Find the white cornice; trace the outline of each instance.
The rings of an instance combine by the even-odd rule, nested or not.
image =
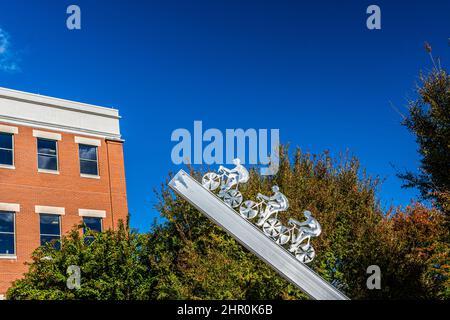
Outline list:
[[[121,140],[119,121],[120,117],[117,109],[108,108],[66,100],[23,92],[0,87],[0,122],[28,126],[38,128],[91,136],[114,140]]]
[[[29,102],[35,104],[40,104],[58,108],[70,110],[80,112],[84,112],[104,116],[108,116],[113,118],[120,119],[117,109],[105,107],[89,104],[68,100],[47,96],[25,92],[6,88],[0,86],[0,98],[4,98],[14,100]]]

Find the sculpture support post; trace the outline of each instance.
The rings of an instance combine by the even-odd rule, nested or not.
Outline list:
[[[266,263],[270,265],[273,269],[312,298],[319,300],[348,300],[346,296],[298,260],[285,249],[273,241],[261,232],[258,228],[248,221],[240,216],[228,205],[181,169],[169,183],[169,186],[178,194],[194,206],[216,224],[222,228],[230,235]]]

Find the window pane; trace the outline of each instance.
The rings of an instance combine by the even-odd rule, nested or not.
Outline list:
[[[82,174],[97,175],[98,175],[98,170],[97,163],[96,161],[92,161],[80,160],[80,171]]]
[[[0,213],[0,233],[7,232],[13,233],[14,231],[14,213]]]
[[[13,149],[13,141],[12,134],[2,133],[0,133],[0,148],[9,149]]]
[[[40,233],[46,235],[52,235],[57,236],[58,239],[60,235],[60,217],[57,215],[40,214]]]
[[[97,147],[95,146],[91,146],[79,144],[79,153],[80,159],[91,160],[97,160]]]
[[[14,234],[4,234],[0,233],[0,254],[11,254],[9,255],[15,254],[14,245]]]
[[[39,169],[52,170],[57,170],[57,158],[54,156],[50,156],[38,154],[38,167]]]
[[[84,224],[85,222],[86,227],[93,231],[101,232],[102,230],[101,218],[88,217],[84,217],[83,220]],[[84,230],[85,232],[87,231],[85,230]]]
[[[53,236],[41,235],[41,246],[45,245],[50,242],[53,241],[54,241],[54,243],[53,245],[56,250],[60,250],[61,246],[60,241],[60,237],[58,236]]]
[[[56,141],[43,139],[38,139],[37,143],[38,145],[38,153],[41,154],[51,155],[56,156]]]
[[[11,150],[6,150],[0,149],[0,164],[5,165],[13,165],[13,151]]]

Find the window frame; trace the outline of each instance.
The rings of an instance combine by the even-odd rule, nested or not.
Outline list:
[[[6,254],[0,253],[0,259],[4,259],[13,258],[13,259],[17,257],[17,245],[16,241],[17,237],[16,230],[16,212],[12,211],[4,211],[0,210],[0,215],[3,214],[12,214],[13,218],[13,233],[9,232],[4,232],[0,231],[0,234],[13,234],[14,253],[10,254]]]
[[[92,145],[84,143],[78,143],[78,154],[79,162],[80,176],[83,177],[93,177],[97,178],[100,177],[99,158],[99,147],[95,145]],[[95,148],[96,152],[96,160],[87,159],[81,158],[80,147],[83,146],[93,148]],[[93,162],[97,163],[96,164],[97,173],[96,175],[94,174],[82,173],[81,166],[82,161]]]
[[[1,150],[11,151],[12,155],[12,164],[4,164],[0,163],[0,168],[14,168],[15,166],[15,144],[14,133],[4,132],[0,132],[0,135],[10,135],[11,137],[11,143],[12,149],[9,149],[0,147],[0,151]]]
[[[41,219],[42,215],[56,217],[54,216],[58,217],[59,227],[59,240],[57,241],[61,241],[62,235],[62,216],[58,214],[44,213],[39,213],[39,219],[40,229],[39,236],[40,246],[44,246],[49,242],[47,242],[44,244],[42,244],[42,236],[50,236],[54,237],[56,235],[54,234],[43,234],[41,228]]]
[[[38,172],[45,173],[59,173],[59,151],[58,140],[46,138],[38,137],[36,137],[36,141],[37,161]],[[39,153],[39,140],[43,140],[55,142],[55,150],[56,166],[56,170],[51,169],[39,168],[39,155],[52,157],[52,155]]]

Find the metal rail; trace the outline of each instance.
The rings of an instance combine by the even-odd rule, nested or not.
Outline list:
[[[295,285],[313,299],[322,300],[348,300],[349,298],[323,279],[304,264],[299,261],[285,249],[273,241],[261,232],[258,228],[238,214],[213,193],[205,188],[197,181],[184,171],[180,170],[169,183],[169,186],[178,194],[185,199],[249,250],[269,265],[282,276]]]

